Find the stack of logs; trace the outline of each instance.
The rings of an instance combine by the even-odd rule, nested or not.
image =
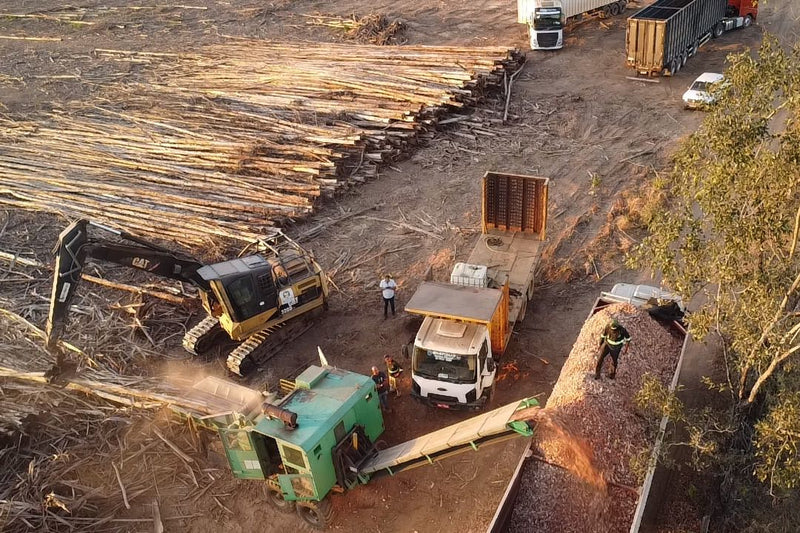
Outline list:
[[[96,59],[137,73],[129,83],[106,86],[95,101],[71,103],[44,115],[0,119],[0,204],[59,213],[71,218],[85,217],[153,237],[169,239],[192,248],[222,242],[254,240],[276,223],[308,214],[319,197],[376,175],[378,165],[407,155],[421,139],[432,137],[431,130],[445,111],[476,103],[489,85],[501,86],[506,70],[516,70],[522,57],[506,48],[390,47],[324,44],[287,44],[258,41],[238,41],[206,48],[195,54],[169,54],[105,50],[94,51]]]

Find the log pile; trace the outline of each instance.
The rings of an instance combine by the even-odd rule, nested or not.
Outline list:
[[[208,47],[193,55],[102,50],[95,51],[96,61],[104,61],[127,73],[126,82],[107,86],[95,101],[68,104],[41,115],[0,119],[0,204],[85,217],[152,237],[173,240],[194,249],[222,242],[254,240],[275,224],[309,214],[317,198],[377,175],[377,166],[407,155],[422,140],[432,137],[432,129],[445,111],[477,103],[488,86],[501,86],[505,70],[515,70],[521,58],[518,53],[505,48],[391,47],[324,44],[288,44],[245,40]]]
[[[646,420],[635,412],[633,397],[641,387],[643,376],[649,373],[668,385],[673,376],[683,341],[641,310],[629,304],[614,304],[593,315],[584,325],[544,409],[558,424],[538,426],[533,447],[538,460],[529,460],[523,468],[519,495],[513,510],[510,532],[619,533],[630,530],[638,497],[635,489],[641,482],[631,464],[632,458],[648,452],[653,443],[654,435]],[[621,357],[616,379],[612,381],[605,376],[598,382],[593,379],[597,344],[604,328],[613,316],[631,333],[632,343],[627,354]],[[576,443],[587,443],[594,455],[594,463],[608,483],[605,490],[598,490],[598,485],[573,474]]]

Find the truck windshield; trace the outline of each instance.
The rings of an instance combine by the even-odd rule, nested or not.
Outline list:
[[[551,11],[538,11],[534,14],[533,25],[534,30],[542,31],[553,30],[558,30],[562,28],[561,13],[557,10],[553,10]]]
[[[412,362],[414,374],[425,378],[454,383],[476,383],[476,354],[464,355],[446,353],[415,347]]]

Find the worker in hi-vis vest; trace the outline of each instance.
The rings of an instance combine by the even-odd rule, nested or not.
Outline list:
[[[612,371],[607,375],[611,379],[615,378],[619,357],[621,353],[626,353],[628,349],[631,338],[629,333],[616,319],[612,319],[605,328],[599,344],[600,348],[594,378],[599,379],[603,363],[607,355],[610,355],[613,363]]]

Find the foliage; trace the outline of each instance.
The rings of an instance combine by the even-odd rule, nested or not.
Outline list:
[[[800,457],[797,452],[797,443],[800,438],[800,392],[796,391],[790,393],[780,394],[774,408],[770,410],[767,416],[755,426],[757,433],[756,454],[761,460],[756,469],[756,474],[760,481],[770,481],[771,491],[773,486],[792,489],[800,486]]]
[[[661,181],[670,208],[661,210],[648,224],[649,235],[631,258],[632,265],[660,271],[667,285],[700,306],[688,317],[692,334],[700,340],[713,331],[724,340],[729,383],[720,387],[731,391],[733,400],[729,425],[748,442],[726,441],[746,456],[744,468],[778,488],[795,487],[800,471],[800,421],[800,372],[800,252],[796,249],[800,227],[800,47],[791,52],[784,51],[774,38],[766,37],[756,57],[748,52],[731,56],[725,76],[729,83],[720,88],[718,102],[711,107],[700,129],[681,144],[670,179]],[[752,419],[760,419],[751,435]]]
[[[656,426],[660,421],[665,415],[674,421],[680,421],[684,420],[684,412],[682,403],[676,398],[675,394],[662,384],[659,378],[647,372],[642,379],[642,386],[634,396],[634,403],[643,413],[645,417],[652,421]]]

